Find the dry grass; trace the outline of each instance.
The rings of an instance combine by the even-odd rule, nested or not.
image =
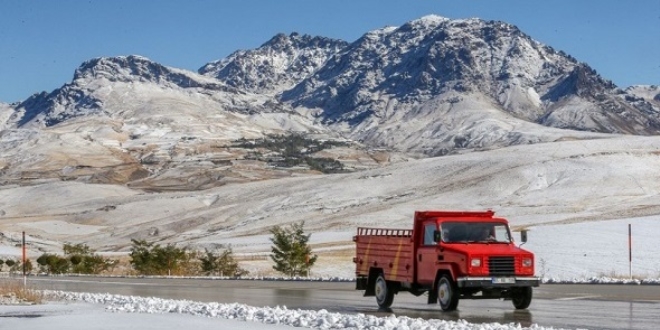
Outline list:
[[[613,270],[612,269],[609,273],[605,272],[600,272],[597,277],[603,277],[620,280],[636,280],[640,281],[648,278],[648,277],[636,275],[632,275],[632,279],[629,274],[622,274],[618,273]]]
[[[32,304],[40,304],[43,300],[43,294],[39,291],[25,286],[20,281],[0,280],[0,305],[9,303]]]

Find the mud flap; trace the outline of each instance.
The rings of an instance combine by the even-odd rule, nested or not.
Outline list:
[[[437,302],[438,297],[437,294],[437,289],[434,284],[431,290],[429,291],[428,292],[428,299],[427,304],[436,304]]]

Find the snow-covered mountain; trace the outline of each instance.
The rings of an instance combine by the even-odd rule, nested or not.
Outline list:
[[[14,110],[0,135],[0,151],[3,155],[0,178],[5,183],[23,183],[47,179],[74,180],[103,183],[128,184],[132,187],[155,190],[207,188],[232,182],[240,182],[287,175],[281,171],[264,171],[262,166],[237,164],[244,158],[245,151],[227,149],[229,142],[242,138],[255,139],[270,134],[281,134],[293,132],[313,132],[322,133],[325,129],[304,116],[277,104],[271,97],[238,91],[218,80],[187,71],[163,66],[140,56],[95,59],[84,63],[76,71],[73,81],[50,93],[36,94],[20,104],[8,106]]]
[[[324,122],[347,123],[352,127],[350,136],[373,143],[382,143],[389,147],[402,146],[407,149],[429,150],[432,155],[439,151],[541,141],[549,141],[547,137],[538,136],[539,128],[529,127],[511,129],[511,125],[521,125],[521,121],[552,127],[597,132],[635,134],[658,134],[660,108],[647,102],[629,102],[626,92],[618,89],[609,81],[602,78],[589,66],[532,39],[514,26],[505,23],[478,19],[451,20],[437,16],[427,16],[395,28],[382,29],[368,33],[332,58],[312,76],[283,94],[282,100],[304,108],[319,109]],[[400,131],[398,138],[393,138],[389,131]],[[466,113],[482,112],[478,119]],[[422,138],[423,133],[431,138]]]
[[[327,59],[348,45],[345,41],[293,33],[288,36],[280,33],[258,48],[251,50],[239,50],[225,58],[207,64],[198,70],[200,74],[217,78],[225,83],[238,89],[255,93],[266,94],[280,92],[288,89],[311,75],[324,65]]]
[[[218,81],[209,79],[184,70],[166,67],[143,57],[134,55],[108,58],[97,58],[84,62],[75,72],[73,81],[50,93],[43,92],[32,96],[15,107],[20,116],[19,126],[51,126],[75,117],[95,115],[104,115],[112,117],[111,106],[106,103],[111,102],[98,93],[102,89],[113,88],[118,85],[156,85],[163,89],[174,89],[191,90],[196,92],[203,91],[207,94],[213,92],[234,90]]]
[[[514,26],[501,22],[476,19],[452,20],[437,16],[427,16],[398,27],[389,27],[369,32],[355,42],[348,44],[335,43],[321,50],[338,49],[334,54],[313,57],[321,64],[312,74],[302,75],[289,70],[295,56],[318,42],[310,41],[303,43],[300,37],[279,35],[256,50],[236,52],[226,59],[217,61],[202,68],[200,73],[214,76],[234,86],[246,86],[249,90],[269,93],[282,90],[280,101],[315,114],[317,119],[348,137],[372,145],[433,155],[443,154],[460,149],[500,147],[513,144],[553,141],[563,134],[534,125],[591,132],[634,134],[658,134],[660,106],[648,101],[632,101],[630,93],[619,89],[587,65],[562,52],[537,42]],[[217,75],[218,62],[226,75]],[[293,87],[285,90],[277,81]],[[257,86],[274,86],[270,90]],[[277,52],[272,48],[289,50]],[[254,69],[262,62],[261,70]],[[319,40],[308,36],[305,40]]]
[[[327,157],[353,162],[357,168],[375,166],[391,156],[374,158],[370,150],[374,148],[416,156],[433,156],[467,151],[562,140],[603,138],[609,134],[658,134],[660,129],[660,106],[657,101],[657,87],[619,89],[586,64],[538,42],[508,23],[476,19],[454,20],[431,15],[397,26],[370,31],[354,42],[296,34],[279,34],[256,49],[238,51],[223,59],[206,64],[197,73],[165,66],[140,56],[103,57],[86,61],[76,70],[72,81],[53,91],[36,94],[19,104],[0,105],[0,150],[5,158],[0,178],[13,183],[28,178],[81,179],[93,182],[130,184],[143,189],[196,189],[239,181],[285,176],[262,163],[247,172],[236,173],[238,160],[246,160],[247,151],[229,148],[232,140],[263,138],[271,134],[301,133],[323,139],[340,139],[353,142],[351,149],[323,154]],[[232,169],[231,173],[217,170],[220,163]]]
[[[12,125],[15,125],[10,120],[14,114],[14,108],[9,104],[4,103],[0,102],[0,131],[1,131]]]
[[[637,85],[626,88],[627,93],[637,97],[643,99],[643,101],[650,102],[656,106],[660,107],[660,86],[654,85]],[[639,99],[635,99],[629,97],[629,101],[633,102],[640,101]]]

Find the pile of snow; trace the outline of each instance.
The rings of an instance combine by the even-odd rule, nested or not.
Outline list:
[[[0,295],[0,306],[7,305],[33,305],[34,303],[27,300],[23,298],[19,298],[15,293],[11,292],[7,294]]]
[[[285,306],[272,308],[268,307],[261,308],[235,303],[229,304],[196,302],[192,301],[102,294],[64,292],[59,291],[47,291],[46,294],[52,299],[100,304],[106,305],[106,310],[113,312],[160,314],[174,313],[205,317],[255,322],[269,325],[273,325],[323,329],[445,329],[468,330],[472,329],[487,330],[529,329],[540,330],[557,328],[534,325],[528,328],[524,328],[519,324],[505,324],[495,323],[473,324],[463,320],[455,321],[449,321],[433,319],[427,320],[416,318],[391,316],[385,317],[379,317],[362,314],[350,314],[332,313],[325,310],[289,310]]]
[[[660,285],[660,278],[652,279],[635,279],[637,278],[629,279],[618,278],[604,277],[592,277],[590,278],[578,278],[570,279],[548,278],[543,279],[543,283],[552,284],[619,284],[642,285]]]

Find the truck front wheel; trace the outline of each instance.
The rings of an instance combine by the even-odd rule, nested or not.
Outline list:
[[[512,296],[512,303],[516,309],[524,309],[528,308],[531,303],[532,299],[532,287],[522,287],[513,289]]]
[[[457,287],[452,279],[446,274],[443,274],[438,280],[436,284],[436,288],[437,292],[438,302],[440,306],[443,311],[452,311],[456,309],[458,304],[459,296],[458,292]]]
[[[387,283],[382,273],[378,275],[375,284],[375,294],[377,303],[380,308],[389,308],[392,304],[394,296],[394,293],[391,287]]]

